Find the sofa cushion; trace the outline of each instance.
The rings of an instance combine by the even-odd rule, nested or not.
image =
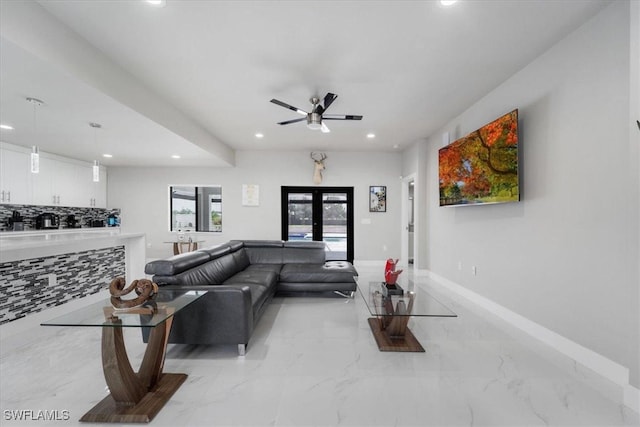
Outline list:
[[[262,271],[264,270],[274,272],[278,278],[281,270],[282,266],[281,264],[251,264],[244,270],[249,271],[255,270]]]
[[[355,269],[350,263],[341,261],[329,261],[322,264],[315,264],[297,263],[285,264],[280,271],[280,282],[313,283],[319,282],[328,283],[333,283],[354,282],[354,276],[358,274]]]
[[[270,247],[246,247],[245,249],[249,257],[251,264],[282,264],[282,248]]]
[[[237,265],[232,254],[228,254],[207,262],[197,267],[192,268],[179,274],[175,275],[170,280],[168,277],[158,278],[157,284],[163,284],[162,281],[167,284],[175,284],[184,286],[209,285],[222,284],[225,280],[238,272]]]
[[[231,253],[236,263],[236,267],[238,271],[244,270],[250,266],[250,261],[246,251],[243,247],[241,247]]]
[[[243,247],[244,247],[244,243],[241,241],[237,240],[233,240],[226,243],[226,245],[230,247],[231,251],[234,252],[238,250]]]
[[[263,248],[268,247],[279,248],[283,247],[283,240],[233,240],[229,242],[231,243],[242,242],[244,247],[250,248],[251,247],[261,247]]]
[[[271,288],[275,287],[277,282],[278,276],[275,272],[267,270],[260,270],[254,269],[252,270],[244,270],[237,273],[225,280],[223,284],[227,285],[236,284],[255,284]]]
[[[167,259],[155,260],[146,264],[145,269],[145,274],[165,276],[175,275],[197,266],[210,260],[210,254],[206,252],[196,251],[177,255]]]
[[[195,252],[203,252],[209,254],[210,259],[218,258],[227,254],[231,252],[231,247],[228,245],[218,245],[205,248],[199,249]]]
[[[284,247],[282,251],[282,264],[297,263],[303,263],[322,264],[325,260],[325,243],[317,241],[284,241]]]
[[[348,293],[356,291],[356,283],[352,281],[350,282],[317,282],[313,283],[305,282],[279,282],[277,286],[277,292],[281,294],[286,293],[332,293],[337,291],[343,293]]]

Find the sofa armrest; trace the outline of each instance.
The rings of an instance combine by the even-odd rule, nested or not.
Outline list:
[[[169,285],[161,287],[161,293],[167,291],[185,292],[190,290],[209,291],[205,295],[182,310],[175,315],[170,336],[169,342],[174,343],[201,344],[247,344],[253,330],[254,322],[251,292],[249,286],[227,285],[175,286]]]

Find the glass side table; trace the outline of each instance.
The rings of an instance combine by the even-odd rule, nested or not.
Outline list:
[[[369,311],[374,317],[369,318],[368,322],[380,351],[411,352],[424,352],[425,350],[407,326],[410,317],[457,317],[457,315],[424,290],[416,287],[413,281],[398,279],[399,290],[395,294],[389,290],[380,278],[381,274],[376,275],[367,274],[354,277],[356,281],[359,292],[362,296]]]
[[[86,422],[143,423],[150,422],[187,378],[187,374],[163,373],[163,368],[167,344],[174,314],[183,309],[204,295],[207,291],[190,291],[165,293],[161,290],[150,304],[130,309],[115,309],[111,304],[109,299],[95,303],[40,324],[44,326],[100,327],[102,331],[102,362],[104,375],[110,394],[85,414],[79,421]],[[126,352],[122,328],[152,328],[140,368],[137,374],[132,368]]]

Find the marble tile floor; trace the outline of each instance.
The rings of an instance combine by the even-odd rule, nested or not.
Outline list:
[[[170,345],[165,363],[165,372],[184,372],[190,376],[150,425],[162,426],[639,426],[638,414],[620,404],[620,392],[613,384],[424,277],[415,277],[418,283],[459,315],[455,318],[421,318],[410,321],[411,329],[427,351],[423,353],[380,353],[367,323],[369,313],[359,294],[354,298],[276,297],[259,323],[245,357],[237,357],[237,346],[198,346]],[[100,334],[97,328],[40,327],[38,318],[10,337],[0,327],[0,401],[2,426],[79,426],[78,418],[106,395],[100,360]],[[56,421],[19,421],[8,418],[7,411],[30,410],[68,411],[69,419]],[[131,364],[138,366],[145,348],[136,329],[125,333]]]

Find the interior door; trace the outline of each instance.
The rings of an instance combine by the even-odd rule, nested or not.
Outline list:
[[[281,190],[282,216],[282,240],[307,240],[320,241],[325,242],[326,260],[346,260],[352,263],[354,258],[353,227],[353,187],[293,187],[283,186]]]

